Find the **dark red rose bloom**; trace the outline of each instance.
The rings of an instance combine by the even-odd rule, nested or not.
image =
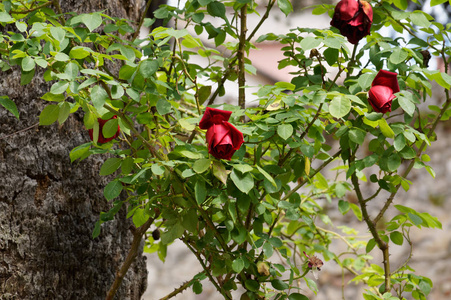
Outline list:
[[[342,0],[336,5],[333,18],[331,21],[330,25],[339,29],[341,34],[347,37],[348,41],[353,44],[357,44],[362,38],[370,34],[370,30],[373,19],[373,13],[371,5],[367,1],[353,0]]]
[[[107,121],[111,120],[112,119],[117,119],[117,116],[113,116],[113,117],[107,120],[102,120],[104,119],[98,118],[97,120],[99,124],[99,133],[98,140],[97,142],[101,144],[106,143],[118,137],[120,132],[120,128],[118,124],[118,128],[117,131],[112,137],[106,138],[105,138],[102,132],[103,127]],[[89,129],[88,132],[91,139],[92,140],[94,140],[93,135],[93,129]]]
[[[372,86],[369,91],[368,96],[368,100],[370,104],[376,112],[385,113],[391,111],[392,100],[397,97],[393,94],[400,91],[396,73],[391,72],[383,70],[380,70],[373,81]]]
[[[218,159],[225,159],[230,160],[233,155],[241,146],[244,140],[243,138],[243,134],[230,123],[228,121],[232,112],[208,107],[207,108],[199,124],[199,128],[207,130],[206,139],[209,146],[209,153]]]

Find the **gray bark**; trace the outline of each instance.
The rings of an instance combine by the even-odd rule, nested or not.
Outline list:
[[[20,114],[20,122],[5,109],[0,108],[0,299],[104,299],[116,273],[123,261],[131,244],[130,220],[125,218],[126,211],[121,210],[113,221],[103,224],[101,235],[96,239],[92,239],[92,231],[101,211],[108,211],[112,205],[103,198],[103,188],[109,180],[98,175],[105,155],[91,157],[79,163],[70,163],[69,152],[76,146],[90,141],[84,126],[81,113],[74,114],[61,126],[55,124],[43,127],[37,126],[22,132],[18,131],[38,123],[38,116],[44,105],[40,97],[49,90],[51,83],[46,83],[38,73],[28,86],[20,86],[20,70],[14,69],[7,72],[0,72],[0,95],[7,95],[17,104]],[[63,12],[74,11],[78,13],[103,10],[107,9],[106,13],[115,16],[137,19],[142,5],[138,5],[141,1],[100,0],[80,1],[62,1]],[[140,253],[126,276],[115,299],[140,299],[146,287],[147,273],[144,256]]]

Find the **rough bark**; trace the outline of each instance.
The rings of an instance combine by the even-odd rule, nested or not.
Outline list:
[[[40,97],[48,91],[51,83],[46,83],[38,73],[29,85],[20,87],[20,73],[16,68],[7,72],[0,72],[0,94],[9,96],[17,104],[20,114],[20,122],[4,109],[0,108],[0,299],[104,299],[118,269],[126,256],[132,240],[132,234],[129,229],[130,221],[125,218],[125,211],[121,211],[114,220],[103,224],[101,235],[96,239],[92,239],[92,231],[101,211],[108,211],[112,205],[103,198],[103,188],[109,180],[98,175],[105,155],[91,157],[79,163],[70,164],[69,152],[76,146],[89,141],[89,136],[84,128],[81,113],[74,114],[61,126],[34,127],[28,130],[7,136],[37,123],[39,113],[44,106]],[[78,13],[105,10],[109,15],[138,19],[142,1],[124,0],[93,0],[87,1],[71,0],[60,3],[64,12],[74,11]],[[147,273],[144,257],[141,252],[130,269],[115,299],[140,299],[146,287]]]

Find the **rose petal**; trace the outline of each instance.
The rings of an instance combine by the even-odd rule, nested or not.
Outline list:
[[[374,86],[370,89],[368,94],[369,96],[368,100],[370,104],[376,112],[386,113],[391,111],[391,106],[392,100],[397,97],[393,94],[393,93],[392,89],[386,86],[379,85],[375,86]]]
[[[391,72],[384,70],[380,70],[376,76],[372,83],[372,86],[382,85],[383,86],[390,87],[394,94],[400,91],[399,84],[397,78],[398,73]]]
[[[210,128],[213,124],[219,124],[223,122],[228,121],[232,112],[213,108],[207,107],[205,112],[198,126],[202,129],[206,129]]]

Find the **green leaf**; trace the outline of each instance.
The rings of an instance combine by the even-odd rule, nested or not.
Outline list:
[[[400,156],[396,153],[393,153],[388,157],[387,162],[388,171],[392,172],[396,171],[401,164],[401,160]]]
[[[391,128],[387,122],[384,118],[382,118],[378,120],[379,126],[383,135],[386,137],[390,138],[394,138],[395,135],[393,130]]]
[[[93,51],[89,48],[80,46],[76,46],[70,50],[69,55],[71,58],[78,59],[82,59],[88,56]]]
[[[360,207],[353,203],[350,203],[350,205],[351,209],[355,215],[358,219],[360,221],[362,221],[362,213]]]
[[[430,27],[431,24],[423,12],[419,11],[415,11],[411,13],[410,14],[410,18],[413,24],[418,26],[426,28]]]
[[[352,141],[360,145],[362,145],[364,141],[366,134],[366,132],[361,129],[357,128],[354,128],[350,130],[348,134],[351,141]]]
[[[208,170],[211,164],[212,160],[210,159],[204,159],[206,158],[198,160],[193,164],[193,170],[197,173],[199,174],[204,172]]]
[[[195,197],[198,204],[201,205],[206,199],[207,192],[206,188],[205,181],[201,180],[197,180],[195,184],[194,191],[195,189]]]
[[[134,212],[133,217],[132,219],[134,224],[137,228],[142,226],[145,222],[146,223],[150,216],[147,214],[146,210],[141,208],[137,208]]]
[[[90,32],[91,32],[101,25],[102,23],[102,17],[97,13],[93,13],[91,14],[86,14],[82,15],[82,22],[86,25]]]
[[[64,39],[65,37],[65,30],[63,28],[59,27],[51,27],[50,30],[51,35],[58,41],[59,41],[61,44]]]
[[[161,236],[161,242],[166,245],[173,242],[175,239],[180,238],[183,234],[185,230],[183,226],[178,222],[176,224],[168,229],[168,231],[164,232],[163,233]]]
[[[66,121],[70,114],[71,107],[69,103],[67,102],[63,102],[59,105],[60,107],[58,115],[58,119],[57,119],[59,124],[63,124]]]
[[[102,223],[99,219],[95,224],[95,226],[92,234],[92,238],[94,239],[99,236],[101,229],[101,225],[103,222]]]
[[[109,175],[114,173],[120,166],[122,161],[120,158],[113,157],[106,160],[103,164],[100,170],[100,175],[103,176]]]
[[[80,158],[86,154],[89,150],[91,145],[91,143],[87,143],[80,145],[71,150],[70,155],[71,162],[75,161],[76,159]]]
[[[305,51],[318,47],[321,43],[321,41],[315,37],[311,36],[308,36],[301,40],[300,44],[301,48]]]
[[[442,4],[443,3],[450,1],[448,0],[431,0],[430,6],[432,7],[438,5]]]
[[[102,108],[108,98],[108,94],[106,92],[103,88],[102,86],[96,85],[91,90],[91,100],[94,107],[99,110],[100,109]]]
[[[242,192],[246,194],[248,194],[250,190],[254,187],[254,181],[252,176],[250,173],[246,173],[243,175],[234,169],[233,169],[231,173],[231,178],[236,187]]]
[[[225,185],[227,184],[228,171],[226,170],[224,165],[219,161],[213,160],[213,165],[212,169],[213,171],[213,175]]]
[[[69,82],[65,81],[59,81],[55,83],[51,86],[50,93],[51,93],[56,95],[64,93],[69,86]]]
[[[256,166],[258,170],[274,187],[277,187],[277,185],[272,176],[268,173],[262,168],[257,165],[258,166]]]
[[[404,136],[405,135],[400,134],[398,135],[397,135],[394,141],[394,146],[395,150],[399,152],[400,151],[406,146],[406,140]]]
[[[338,97],[334,97],[330,103],[329,107],[329,111],[332,116],[336,118],[341,118],[348,114],[350,112],[351,108],[351,102],[349,99],[345,97],[337,96]]]
[[[350,207],[350,203],[347,201],[343,200],[339,200],[338,206],[339,210],[343,215],[345,214],[349,211]]]
[[[236,273],[240,273],[244,268],[245,265],[243,260],[242,258],[238,258],[234,260],[232,264],[232,268]]]
[[[159,67],[159,64],[157,60],[152,60],[148,59],[141,62],[139,66],[139,71],[141,75],[145,78],[149,78],[156,73]]]
[[[33,78],[35,74],[35,68],[34,68],[30,71],[26,71],[22,70],[21,75],[21,80],[20,84],[23,85],[29,84]]]
[[[211,93],[212,87],[210,86],[203,86],[198,90],[198,94],[199,104],[201,105],[208,99]]]
[[[287,17],[289,13],[293,11],[293,7],[290,1],[291,0],[277,0],[277,4],[280,10],[281,10]]]
[[[389,58],[390,62],[396,65],[406,61],[405,60],[407,59],[408,55],[408,53],[404,50],[401,48],[396,48],[390,56]]]
[[[374,80],[375,76],[375,75],[370,73],[366,73],[360,76],[359,75],[358,82],[359,86],[364,90],[368,90],[371,85],[373,80]]]
[[[16,104],[11,100],[10,100],[8,96],[0,96],[0,104],[10,112],[18,119],[19,119],[19,113]]]
[[[164,99],[158,99],[157,103],[156,104],[156,108],[158,112],[160,115],[164,115],[170,113],[172,109],[172,107],[170,102]]]
[[[277,290],[284,290],[289,288],[289,285],[283,281],[279,279],[275,279],[271,281],[271,285]]]
[[[104,194],[105,198],[109,201],[119,196],[123,188],[121,181],[115,180],[107,184],[104,189]]]
[[[105,138],[109,138],[113,136],[117,133],[118,127],[118,119],[111,119],[107,121],[102,128],[102,133]]]
[[[0,11],[0,22],[11,23],[15,21],[15,19],[10,16],[7,12],[2,11],[1,13]]]
[[[67,75],[67,78],[64,79],[71,80],[75,80],[78,75],[79,71],[79,68],[77,64],[73,62],[71,62],[67,64],[64,71],[64,74]]]
[[[225,6],[223,3],[216,1],[214,2],[212,2],[207,5],[207,11],[211,16],[223,18],[225,19],[227,17],[225,16],[226,10]]]
[[[33,70],[35,67],[35,62],[33,58],[29,56],[27,56],[23,58],[21,65],[23,70],[27,72]]]
[[[49,125],[57,121],[59,113],[59,109],[60,109],[58,105],[56,105],[50,104],[52,105],[47,105],[42,111],[39,117],[39,124],[42,125]]]
[[[390,238],[393,243],[397,245],[402,245],[403,243],[403,236],[400,232],[396,231],[390,233]]]
[[[306,296],[302,294],[298,293],[292,293],[288,296],[288,300],[308,300],[310,299]]]
[[[373,238],[369,240],[366,247],[366,253],[369,253],[376,245],[377,244],[374,238]]]
[[[248,279],[245,282],[245,287],[250,291],[257,292],[259,290],[260,286],[260,285],[256,280]]]
[[[158,176],[163,175],[165,172],[165,168],[163,166],[156,164],[152,164],[151,169],[153,174],[157,175]]]
[[[55,57],[55,60],[63,62],[71,60],[70,59],[70,57],[66,54],[61,52],[57,52],[59,53],[56,53],[54,57]]]
[[[277,129],[277,133],[282,139],[286,140],[290,137],[292,136],[293,132],[293,128],[291,124],[280,124]]]
[[[409,99],[405,97],[401,96],[397,96],[398,102],[401,107],[408,115],[413,116],[416,107],[414,103]]]

